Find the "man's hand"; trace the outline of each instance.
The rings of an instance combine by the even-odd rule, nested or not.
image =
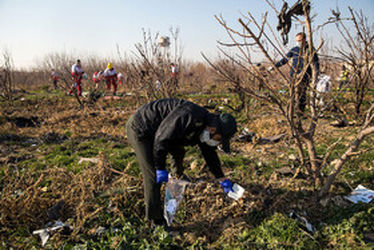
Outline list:
[[[229,179],[225,179],[224,181],[220,181],[220,184],[222,188],[223,188],[225,193],[229,193],[231,190],[233,193],[233,187],[232,189],[233,184],[232,183]]]
[[[168,181],[168,171],[166,170],[156,170],[156,182],[160,184],[164,182],[167,183]]]

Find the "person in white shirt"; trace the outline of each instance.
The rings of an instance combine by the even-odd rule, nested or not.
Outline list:
[[[107,86],[107,90],[110,91],[111,87],[112,84],[113,86],[113,95],[117,94],[116,93],[117,87],[117,74],[112,64],[113,63],[108,63],[107,68],[104,72],[104,78],[106,82]]]
[[[72,65],[72,77],[73,83],[69,91],[69,95],[71,95],[72,91],[75,89],[77,89],[78,93],[78,97],[82,95],[82,91],[81,84],[84,73],[81,66],[81,61],[78,59],[76,63]]]

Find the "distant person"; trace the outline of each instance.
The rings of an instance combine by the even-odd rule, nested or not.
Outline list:
[[[341,71],[339,84],[338,89],[340,90],[343,86],[347,84],[349,75],[349,71],[345,65],[343,63],[342,68],[342,70]]]
[[[300,74],[303,70],[306,63],[309,63],[304,61],[304,59],[307,54],[309,49],[306,40],[306,33],[301,32],[296,35],[296,40],[297,46],[294,47],[286,54],[287,55],[274,65],[277,67],[280,67],[288,63],[289,58],[292,58],[292,64],[290,72],[291,79],[294,79],[296,75]],[[300,84],[296,88],[296,94],[297,106],[300,112],[304,113],[306,105],[307,95],[307,89],[310,84],[310,82],[312,75],[312,71],[311,67],[308,67],[304,76]],[[319,60],[316,52],[313,57],[312,62],[316,67],[318,75],[319,72]],[[272,70],[274,68],[270,66],[268,70]]]
[[[51,70],[50,78],[52,81],[54,88],[56,89],[58,88],[57,84],[59,79],[59,75],[57,71],[54,69]]]
[[[98,71],[94,72],[94,73],[92,77],[92,80],[95,86],[95,89],[98,89],[100,83],[103,79],[103,71]]]
[[[174,63],[172,63],[170,64],[171,80],[171,87],[173,88],[168,90],[175,91],[176,91],[178,87],[178,82],[179,70],[178,66]]]
[[[69,91],[69,95],[71,95],[72,92],[75,88],[78,92],[78,96],[81,96],[82,94],[82,90],[81,85],[84,73],[81,66],[81,61],[78,59],[76,63],[72,65],[72,77],[73,83]]]
[[[204,108],[198,105],[188,101],[180,99],[159,99],[141,107],[129,119],[126,126],[126,131],[128,140],[134,149],[143,177],[145,207],[146,218],[156,225],[166,226],[166,222],[163,216],[163,205],[161,201],[160,187],[163,182],[168,182],[167,160],[167,155],[171,154],[175,160],[176,175],[183,178],[184,172],[183,160],[185,155],[185,146],[198,145],[210,171],[220,183],[225,192],[233,191],[232,186],[232,182],[226,178],[221,168],[221,164],[216,151],[218,145],[221,144],[222,148],[225,152],[230,152],[230,139],[237,130],[237,125],[234,117],[229,114],[214,114],[209,112]]]
[[[264,79],[265,79],[267,75],[266,72],[267,72],[265,66],[264,67],[261,63],[257,63],[256,65],[259,76],[258,74],[258,80],[259,84],[258,87],[258,91],[262,91],[260,90],[264,89]]]
[[[177,77],[179,72],[179,70],[176,64],[172,63],[170,65],[171,76],[173,77]]]
[[[116,71],[113,66],[112,63],[108,63],[107,67],[104,72],[104,78],[106,82],[107,86],[107,91],[110,91],[111,89],[111,84],[113,87],[113,95],[117,94],[116,93],[117,87],[117,75]]]
[[[124,75],[122,73],[118,73],[117,79],[120,85],[123,85],[124,79]]]

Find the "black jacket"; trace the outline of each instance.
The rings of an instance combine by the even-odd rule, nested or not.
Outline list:
[[[224,176],[220,165],[220,161],[216,152],[216,147],[211,147],[204,143],[200,142],[199,136],[206,127],[209,121],[216,116],[210,113],[204,108],[197,105],[191,102],[179,99],[160,99],[145,105],[138,109],[134,115],[133,128],[136,131],[138,140],[153,140],[153,152],[155,168],[160,170],[165,169],[166,161],[166,157],[168,153],[174,154],[182,152],[184,155],[184,150],[180,150],[181,147],[189,145],[199,145],[203,156],[210,170],[216,178],[220,178]]]

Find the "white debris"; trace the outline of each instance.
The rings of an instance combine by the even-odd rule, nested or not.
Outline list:
[[[97,164],[99,161],[99,159],[97,158],[87,158],[81,157],[78,163],[78,164],[82,164],[84,162],[89,162]]]
[[[42,241],[42,245],[44,248],[44,246],[48,240],[53,230],[54,231],[64,227],[69,227],[72,231],[72,227],[67,225],[60,221],[56,221],[53,225],[51,222],[47,224],[45,228],[43,229],[33,231],[33,234],[39,234],[40,237]]]
[[[354,203],[362,202],[367,203],[369,203],[373,198],[374,200],[374,191],[367,188],[361,185],[358,185],[352,192],[350,195],[343,197],[350,201]]]
[[[243,196],[244,192],[244,188],[239,185],[235,183],[232,188],[233,188],[233,191],[230,191],[228,194],[229,197],[233,199],[238,200]]]

